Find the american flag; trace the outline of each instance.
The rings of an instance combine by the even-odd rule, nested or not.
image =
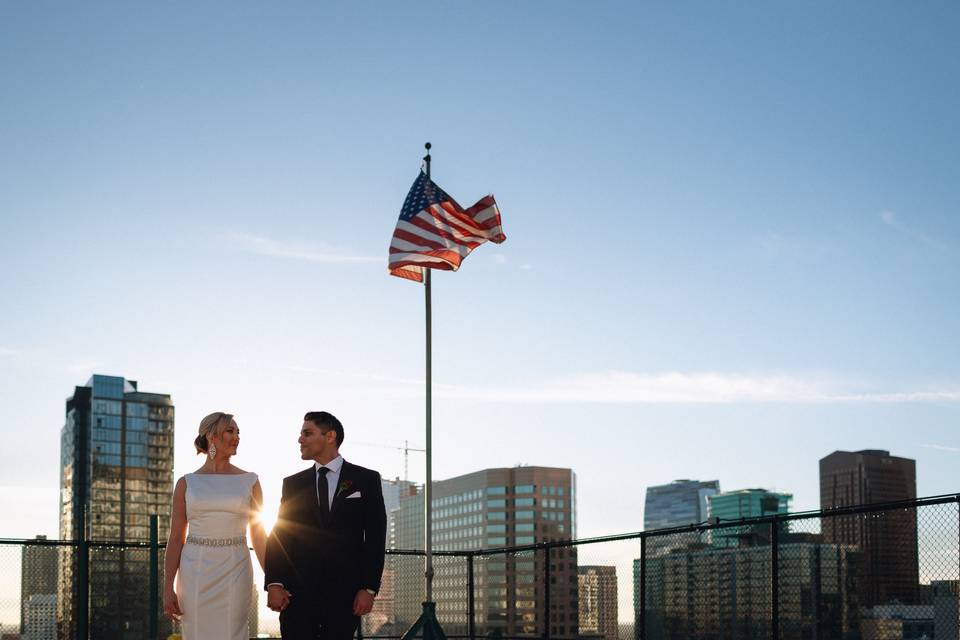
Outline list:
[[[390,244],[388,266],[391,275],[422,282],[424,268],[457,270],[462,260],[475,248],[488,240],[498,244],[506,239],[501,226],[500,212],[493,196],[488,195],[466,210],[422,172],[413,184],[406,198]]]

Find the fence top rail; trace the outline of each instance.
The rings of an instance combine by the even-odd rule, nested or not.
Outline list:
[[[647,538],[736,527],[820,518],[828,518],[888,511],[912,509],[943,504],[960,503],[960,493],[899,501],[858,505],[846,507],[782,514],[711,523],[705,522],[677,527],[577,539],[555,540],[528,545],[470,550],[434,550],[433,554],[438,556],[459,557],[498,555],[536,550]],[[0,545],[43,546],[78,546],[82,543],[76,540],[0,538]],[[86,546],[93,548],[151,548],[150,541],[101,541],[86,541]],[[425,554],[424,550],[408,549],[386,549],[387,555],[408,556],[421,556]],[[165,541],[159,541],[159,548],[165,548]]]
[[[0,545],[36,546],[78,546],[79,542],[75,540],[43,539],[32,538],[28,539],[6,538],[0,538]]]

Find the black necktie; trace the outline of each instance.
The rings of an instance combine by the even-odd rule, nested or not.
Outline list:
[[[327,520],[330,514],[329,495],[329,490],[327,474],[330,470],[326,467],[320,467],[317,472],[317,481],[318,503],[323,519]]]

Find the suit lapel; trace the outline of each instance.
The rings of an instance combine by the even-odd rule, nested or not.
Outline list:
[[[338,483],[335,492],[334,499],[331,505],[331,512],[334,512],[345,498],[355,490],[356,476],[352,465],[344,460],[341,470]]]

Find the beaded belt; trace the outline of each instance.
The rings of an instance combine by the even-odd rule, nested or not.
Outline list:
[[[205,538],[193,536],[189,536],[185,539],[188,544],[192,544],[200,546],[220,547],[237,546],[247,546],[247,540],[245,536],[241,536],[229,538]]]

